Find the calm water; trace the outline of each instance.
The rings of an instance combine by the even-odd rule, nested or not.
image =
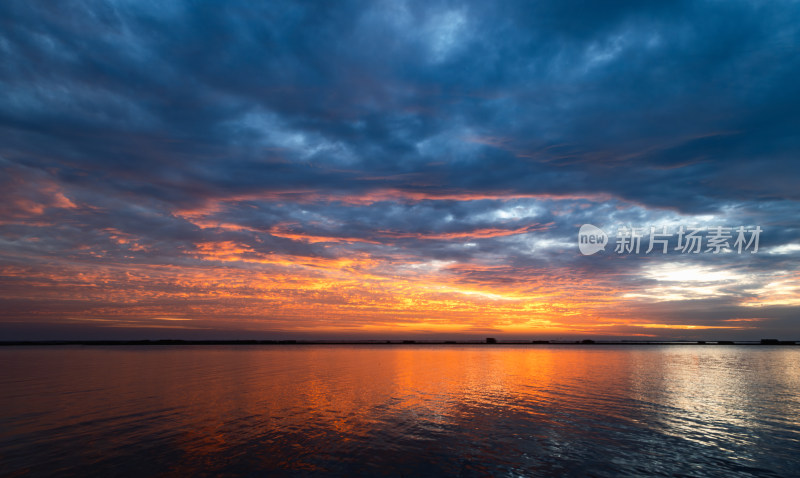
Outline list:
[[[230,347],[184,346],[180,347],[80,347],[3,348],[0,352],[0,475],[96,475],[103,476],[276,475],[505,476],[653,476],[800,476],[800,348],[720,346],[244,346]]]

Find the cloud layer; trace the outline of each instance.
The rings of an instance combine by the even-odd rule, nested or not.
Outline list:
[[[800,10],[793,2],[616,2],[594,5],[577,2],[340,2],[313,6],[295,2],[248,3],[70,2],[47,6],[13,1],[0,4],[0,288],[2,332],[6,337],[61,336],[68,330],[116,334],[346,334],[503,333],[522,336],[629,335],[672,337],[790,335],[799,329],[800,189],[800,59]],[[616,233],[618,226],[760,226],[763,230],[758,254],[615,254],[612,249],[586,258],[577,252],[577,229],[586,222]]]

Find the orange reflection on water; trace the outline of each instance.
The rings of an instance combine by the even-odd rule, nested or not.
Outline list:
[[[72,471],[114,469],[145,453],[158,467],[158,474],[234,472],[233,462],[247,470],[336,472],[372,460],[398,472],[413,453],[432,453],[447,466],[468,454],[487,464],[513,459],[591,454],[596,446],[608,453],[631,453],[675,439],[676,454],[688,452],[680,447],[697,446],[756,462],[764,448],[763,436],[790,436],[798,426],[800,376],[790,365],[800,359],[800,349],[682,346],[667,347],[559,346],[307,346],[36,348],[0,350],[3,386],[0,405],[6,429],[0,436],[0,454],[14,442],[9,466],[36,472],[57,467]],[[21,443],[31,447],[27,454],[19,451]],[[761,451],[752,444],[761,439]],[[656,448],[646,453],[667,453]]]

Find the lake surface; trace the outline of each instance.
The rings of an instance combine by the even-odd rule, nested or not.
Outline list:
[[[0,476],[193,476],[328,475],[353,476],[792,476],[800,476],[800,347],[706,346],[463,346],[317,346],[5,347],[0,350]]]

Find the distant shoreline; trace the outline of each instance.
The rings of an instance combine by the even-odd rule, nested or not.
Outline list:
[[[343,345],[384,345],[388,346],[409,345],[477,345],[492,346],[515,345],[556,345],[575,346],[632,345],[705,345],[709,346],[730,345],[765,346],[777,346],[800,345],[797,341],[786,341],[774,339],[763,339],[759,341],[727,341],[723,340],[713,341],[603,341],[585,339],[576,341],[554,340],[538,340],[526,341],[516,340],[500,341],[478,340],[466,341],[444,340],[283,340],[79,340],[19,341],[0,341],[0,346],[157,346],[227,345]]]

